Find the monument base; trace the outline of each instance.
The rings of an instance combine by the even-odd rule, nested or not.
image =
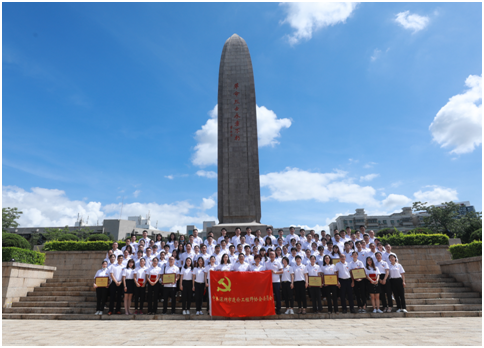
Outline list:
[[[246,228],[249,227],[252,231],[252,235],[255,235],[255,231],[259,229],[262,231],[261,235],[264,236],[266,235],[266,227],[274,228],[272,225],[262,224],[258,223],[254,221],[255,222],[234,223],[220,224],[212,226],[207,229],[207,233],[212,231],[215,241],[221,236],[221,231],[223,227],[227,230],[227,234],[230,238],[235,235],[235,230],[238,226],[241,230],[241,234],[243,237],[246,233]]]

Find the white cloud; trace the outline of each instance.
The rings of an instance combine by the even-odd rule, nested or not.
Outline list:
[[[445,202],[452,201],[458,201],[458,196],[456,190],[450,188],[440,187],[434,187],[433,190],[428,191],[424,191],[418,190],[420,191],[414,193],[415,201],[426,202],[431,205],[437,205]]]
[[[385,197],[386,195],[386,193],[385,192],[381,192],[381,196]]]
[[[377,193],[375,189],[369,186],[363,187],[353,183],[351,179],[346,178],[347,172],[337,170],[332,173],[314,173],[298,169],[288,167],[284,171],[265,174],[260,176],[260,181],[261,187],[267,187],[271,193],[269,197],[263,197],[263,200],[273,199],[280,201],[308,200],[313,199],[317,201],[324,202],[335,200],[346,203],[352,203],[374,205],[379,203],[372,197]]]
[[[217,164],[217,154],[218,106],[217,104],[209,113],[210,117],[200,130],[196,130],[195,137],[197,143],[192,161],[194,165],[203,167]],[[289,128],[292,124],[291,120],[286,118],[278,119],[276,114],[272,111],[263,106],[256,106],[257,123],[258,133],[258,147],[269,146],[274,146],[280,143],[277,139],[281,136],[280,132],[282,128]]]
[[[286,18],[281,23],[287,23],[296,31],[291,35],[287,36],[289,42],[292,46],[303,39],[307,40],[311,39],[313,32],[328,26],[334,25],[340,23],[344,23],[356,7],[358,3],[350,2],[323,2],[301,3],[297,2],[289,3],[281,3],[287,14]]]
[[[175,179],[174,178],[174,176],[172,175],[168,175],[164,177],[171,180]]]
[[[406,12],[401,12],[396,15],[395,21],[399,24],[406,29],[411,30],[415,33],[423,29],[428,25],[429,21],[429,17],[417,15],[418,14],[412,14],[408,11],[404,11]]]
[[[379,174],[378,174],[372,173],[374,174],[368,174],[364,176],[362,176],[360,177],[360,181],[370,181],[376,178],[377,177],[379,177]]]
[[[392,182],[391,187],[396,188],[402,185],[403,183],[402,181],[398,181],[393,183]]]
[[[202,177],[206,177],[210,179],[214,179],[217,178],[217,173],[213,171],[198,170],[196,173],[197,175]]]
[[[403,195],[395,194],[390,194],[382,201],[382,205],[386,208],[391,208],[402,207],[407,206],[412,203],[411,199]]]
[[[366,164],[362,167],[368,169],[373,167],[373,166],[377,164],[376,162],[370,162]]]
[[[115,203],[102,206],[100,202],[87,202],[69,199],[64,191],[55,189],[33,188],[29,191],[13,186],[3,186],[2,193],[2,207],[18,207],[23,213],[19,220],[21,227],[54,227],[73,226],[77,218],[78,213],[86,219],[88,215],[90,224],[98,220],[101,224],[104,218],[118,218],[122,203]],[[199,208],[187,201],[182,201],[168,204],[148,203],[125,203],[123,207],[123,220],[129,216],[144,215],[150,210],[152,222],[158,220],[158,226],[160,230],[174,231],[179,230],[184,234],[186,230],[186,225],[196,224],[201,226],[204,221],[218,221],[216,217],[204,212],[215,206],[214,195],[207,198],[203,198]]]
[[[435,141],[443,147],[449,147],[453,150],[449,153],[462,154],[471,152],[482,143],[482,76],[471,75],[466,79],[465,84],[469,89],[462,94],[456,95],[450,98],[446,105],[441,108],[435,117],[429,128]]]
[[[137,190],[133,192],[133,195],[136,199],[138,197],[141,192],[141,190]]]

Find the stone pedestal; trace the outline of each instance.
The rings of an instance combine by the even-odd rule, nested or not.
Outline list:
[[[264,236],[266,235],[266,227],[274,228],[272,225],[261,224],[256,222],[248,222],[250,223],[244,222],[246,223],[232,223],[220,224],[209,227],[207,232],[213,232],[215,241],[221,236],[221,231],[223,227],[227,230],[227,234],[230,238],[235,235],[235,229],[240,226],[241,230],[241,236],[246,236],[246,227],[250,227],[252,231],[252,235],[255,235],[255,231],[260,228],[261,232],[261,235]],[[262,242],[261,240],[261,244],[263,244]]]

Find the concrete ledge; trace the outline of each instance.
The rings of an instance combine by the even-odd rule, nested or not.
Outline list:
[[[49,271],[55,271],[56,269],[56,267],[47,266],[39,265],[28,264],[16,262],[2,262],[2,267],[10,266],[12,267],[28,269],[33,269]]]
[[[482,256],[474,257],[438,262],[442,273],[450,275],[458,281],[463,283],[465,286],[470,287],[473,291],[478,292],[482,297]]]
[[[468,263],[477,261],[478,262],[482,262],[482,256],[475,256],[477,257],[472,257],[459,259],[447,261],[438,262],[438,265],[441,266],[457,264],[462,263]]]

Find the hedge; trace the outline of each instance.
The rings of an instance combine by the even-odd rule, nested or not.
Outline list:
[[[58,241],[79,241],[79,239],[76,235],[72,234],[64,234],[58,238]]]
[[[403,233],[395,228],[397,227],[390,228],[389,226],[389,228],[385,228],[381,230],[376,233],[376,237],[383,237],[389,235],[391,235]]]
[[[43,248],[44,251],[107,251],[111,249],[113,242],[109,241],[90,241],[86,242],[66,241],[49,241],[51,242],[46,242]],[[120,250],[126,243],[118,240],[118,246]]]
[[[11,259],[13,259],[17,262],[29,264],[44,265],[45,259],[45,254],[40,252],[28,250],[23,249],[14,247],[2,247],[2,262],[10,262]]]
[[[380,242],[384,245],[388,243],[393,246],[401,246],[424,245],[449,245],[449,236],[442,234],[405,234],[407,235],[400,234],[395,235],[390,235],[379,238]]]
[[[472,241],[476,240],[478,241],[482,241],[482,229],[483,228],[479,229],[473,232],[470,236],[470,240]]]
[[[453,245],[449,247],[449,251],[451,252],[453,260],[477,256],[482,256],[482,241],[474,241],[468,244],[459,244]]]
[[[436,233],[427,228],[423,227],[418,227],[416,228],[409,231],[408,230],[408,234],[434,234]]]
[[[108,235],[104,234],[92,234],[86,239],[89,241],[109,241],[110,239]]]
[[[14,233],[2,233],[2,247],[13,247],[30,250],[31,248],[30,243],[23,237]]]

